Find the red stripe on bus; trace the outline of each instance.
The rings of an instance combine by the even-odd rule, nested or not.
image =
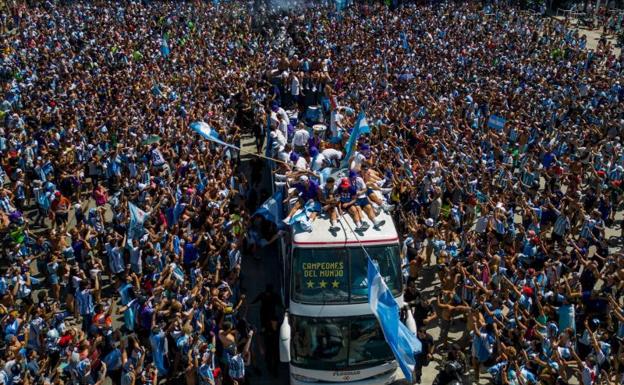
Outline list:
[[[352,241],[332,242],[293,242],[294,245],[330,245],[351,244],[357,244],[361,243],[363,244],[370,243],[389,242],[393,241],[397,241],[400,239],[397,237],[395,238],[390,239],[370,240]]]

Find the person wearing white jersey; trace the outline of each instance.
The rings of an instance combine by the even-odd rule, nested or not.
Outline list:
[[[310,134],[304,124],[300,123],[297,128],[293,136],[292,141],[292,146],[297,153],[302,154],[307,152],[306,148],[310,137]]]
[[[322,153],[319,153],[318,149],[315,147],[311,147],[309,152],[310,160],[310,169],[313,171],[319,171],[328,166],[328,162],[327,161]]]
[[[343,153],[341,151],[331,148],[326,148],[321,151],[321,154],[324,158],[331,166],[338,167],[343,157]]]

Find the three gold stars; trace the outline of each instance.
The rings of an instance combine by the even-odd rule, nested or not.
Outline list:
[[[336,280],[335,280],[331,282],[324,281],[326,280],[322,280],[318,283],[320,288],[325,288],[327,287],[329,283],[331,283],[332,288],[339,288],[340,286],[340,282]],[[307,282],[307,288],[311,289],[315,287],[315,282],[311,280],[310,280],[308,281]]]

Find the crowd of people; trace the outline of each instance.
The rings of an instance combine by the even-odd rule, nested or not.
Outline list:
[[[623,300],[624,254],[617,248],[624,235],[621,216],[623,200],[624,59],[605,38],[589,50],[587,38],[556,19],[528,15],[513,7],[467,3],[425,5],[405,4],[395,9],[382,4],[355,4],[338,11],[333,4],[314,4],[272,11],[259,2],[45,2],[14,8],[2,18],[0,77],[3,93],[0,108],[0,232],[2,248],[0,287],[0,384],[18,384],[148,384],[179,377],[189,384],[248,384],[257,329],[269,369],[275,376],[279,297],[271,286],[253,301],[245,297],[243,259],[258,256],[261,249],[286,234],[282,226],[254,213],[269,193],[263,179],[264,159],[255,157],[243,168],[239,148],[245,135],[254,135],[256,151],[275,159],[275,185],[288,187],[294,205],[285,222],[327,216],[335,232],[339,215],[350,215],[361,235],[384,226],[379,211],[391,212],[402,231],[407,303],[412,307],[425,348],[418,361],[417,377],[437,353],[461,358],[476,380],[486,371],[495,384],[567,384],[575,378],[583,385],[624,382],[624,304]],[[207,141],[190,128],[192,122],[205,122],[232,148]],[[248,302],[262,302],[258,329],[247,321]],[[456,322],[466,322],[464,337],[451,342],[448,332]],[[435,293],[421,290],[434,274],[441,283]],[[323,170],[348,168],[344,178],[333,180]],[[439,340],[427,334],[432,327],[440,327]]]

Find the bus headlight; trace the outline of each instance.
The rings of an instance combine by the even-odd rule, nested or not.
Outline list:
[[[292,373],[291,375],[295,380],[303,382],[318,382],[318,380],[297,374]]]

